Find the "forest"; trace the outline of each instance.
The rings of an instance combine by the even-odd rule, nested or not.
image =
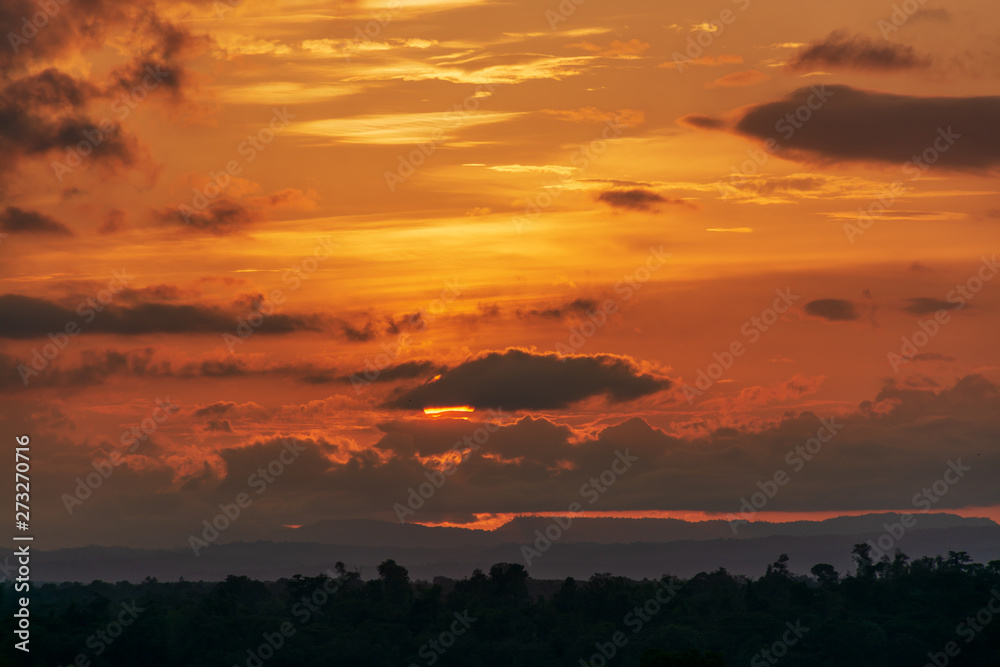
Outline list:
[[[809,575],[793,573],[788,557],[782,553],[758,578],[731,575],[722,568],[683,580],[666,574],[658,580],[637,581],[600,572],[584,580],[534,580],[520,564],[500,563],[459,580],[412,581],[405,567],[386,559],[370,579],[339,562],[326,572],[266,582],[234,575],[221,582],[107,582],[42,584],[31,588],[32,651],[17,664],[53,666],[243,667],[380,666],[578,666],[703,667],[785,665],[789,667],[1000,665],[1000,561],[977,564],[964,551],[913,560],[898,551],[875,562],[867,544],[854,545],[852,571],[841,574],[825,563],[808,567]],[[9,582],[0,589],[6,636],[12,637],[16,593]]]

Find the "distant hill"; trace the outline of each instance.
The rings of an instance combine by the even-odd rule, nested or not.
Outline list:
[[[576,517],[560,539],[561,543],[629,544],[639,542],[660,543],[684,540],[745,539],[784,535],[789,536],[845,535],[884,531],[883,524],[899,522],[900,515],[895,513],[872,513],[867,515],[838,517],[819,521],[801,521],[778,523],[741,521],[735,532],[728,521],[720,520],[693,522],[676,519],[642,518],[638,519]],[[323,521],[296,529],[285,528],[268,535],[265,539],[284,542],[308,542],[351,546],[450,547],[477,545],[481,546],[535,541],[535,530],[543,531],[554,521],[551,517],[521,516],[492,531],[487,531],[360,519]],[[998,526],[992,520],[984,518],[967,518],[945,513],[915,515],[916,523],[912,530],[936,529],[940,528]]]
[[[549,518],[523,517],[490,532],[370,521],[329,521],[277,534],[274,541],[238,542],[208,546],[197,558],[190,549],[160,550],[97,546],[32,552],[32,578],[36,581],[140,581],[150,575],[162,580],[220,580],[233,573],[271,580],[296,574],[315,574],[332,569],[337,560],[361,569],[363,578],[373,578],[378,564],[389,557],[408,568],[413,578],[430,580],[437,576],[461,578],[499,562],[525,562],[521,545],[535,543],[536,533],[552,522]],[[864,516],[778,524],[756,523],[741,527],[735,538],[727,522],[690,522],[668,519],[630,519],[578,518],[556,543],[533,559],[527,571],[536,579],[586,578],[598,571],[635,578],[656,577],[666,573],[684,577],[724,567],[731,573],[758,576],[782,553],[789,553],[791,571],[804,575],[816,563],[830,563],[843,573],[850,568],[853,544],[877,539],[884,531],[883,524],[898,521],[896,514],[873,514]],[[970,519],[944,514],[917,515],[917,525],[904,535],[897,546],[912,557],[947,555],[948,551],[966,551],[978,562],[1000,559],[1000,525],[986,519]],[[0,559],[6,566],[13,562],[11,550],[0,550]]]

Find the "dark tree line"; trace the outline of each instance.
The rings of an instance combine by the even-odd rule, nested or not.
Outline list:
[[[1000,613],[981,613],[994,598],[993,609],[1000,609],[1000,560],[978,565],[963,552],[912,561],[902,552],[874,561],[867,544],[854,548],[855,571],[844,576],[826,563],[811,567],[811,576],[793,575],[783,554],[758,579],[732,575],[721,569],[682,581],[665,575],[660,581],[637,581],[602,573],[585,580],[534,581],[520,564],[501,563],[461,580],[411,581],[407,569],[389,559],[379,566],[376,579],[368,580],[340,563],[330,573],[264,582],[234,575],[221,582],[175,582],[44,584],[31,592],[32,651],[19,665],[272,667],[437,665],[478,667],[611,665],[651,667],[715,667],[742,665],[921,667],[952,642],[958,654],[948,657],[948,665],[1000,665]],[[12,637],[15,593],[9,583],[0,589],[6,637]]]

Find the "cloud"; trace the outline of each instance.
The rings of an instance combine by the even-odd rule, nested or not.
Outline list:
[[[962,308],[962,304],[947,301],[935,298],[921,297],[906,299],[910,303],[903,310],[911,314],[918,315],[922,315],[931,314],[941,310],[956,310]]]
[[[742,56],[733,54],[724,54],[717,56],[704,56],[694,59],[684,60],[679,63],[681,67],[692,65],[703,66],[718,66],[732,64],[741,64],[745,61]],[[678,62],[672,61],[667,61],[659,65],[660,68],[678,68]]]
[[[125,212],[119,209],[113,209],[107,213],[104,221],[98,229],[97,232],[102,235],[108,235],[120,233],[125,230],[126,226],[125,218],[126,218]]]
[[[123,478],[88,501],[88,512],[70,517],[56,502],[40,524],[62,540],[71,532],[84,544],[118,540],[127,532],[136,546],[152,542],[181,543],[204,517],[204,508],[229,501],[246,486],[248,476],[275,459],[290,440],[299,455],[268,488],[269,500],[232,527],[231,540],[281,526],[292,514],[305,523],[333,518],[377,518],[397,521],[391,505],[406,502],[408,490],[422,482],[450,448],[478,447],[448,475],[447,489],[419,511],[418,520],[435,522],[481,513],[564,511],[583,485],[626,452],[635,462],[600,499],[601,511],[684,510],[739,514],[740,498],[758,491],[758,482],[783,469],[794,481],[768,501],[768,511],[904,510],[913,496],[949,470],[949,460],[969,469],[935,504],[935,510],[1000,505],[1000,491],[995,483],[1000,454],[992,444],[1000,439],[1000,389],[981,376],[967,376],[945,390],[928,385],[886,384],[874,398],[844,412],[786,412],[774,423],[755,429],[720,428],[686,439],[635,417],[612,419],[591,431],[532,416],[486,422],[479,420],[405,418],[378,424],[377,440],[372,447],[357,447],[349,439],[291,433],[267,423],[268,435],[200,454],[213,465],[191,468],[190,452],[178,447],[186,456],[156,456],[146,469],[125,465],[114,473]],[[51,488],[70,488],[94,455],[95,445],[46,437],[51,446],[39,451]],[[8,432],[50,433],[48,412],[4,404],[0,406],[0,422]],[[261,412],[251,404],[221,404],[197,417],[196,429],[205,429],[205,420],[228,421],[236,432],[252,427],[240,415]],[[811,378],[787,386],[792,396],[810,392]],[[233,438],[227,431],[217,431],[211,438]]]
[[[241,231],[262,216],[238,202],[227,199],[212,201],[205,209],[196,210],[187,205],[183,207],[179,205],[153,212],[153,217],[161,223],[185,226],[192,230],[220,236],[234,234]]]
[[[518,318],[523,319],[539,318],[545,320],[562,320],[572,315],[583,316],[588,312],[596,309],[598,304],[597,300],[588,298],[579,298],[567,303],[557,306],[546,308],[535,308],[524,310],[519,308],[515,310],[515,314]]]
[[[774,139],[780,147],[775,155],[799,161],[841,162],[860,161],[905,164],[904,171],[921,173],[935,155],[934,169],[989,170],[1000,164],[1000,127],[995,120],[1000,114],[1000,97],[920,97],[859,90],[840,85],[819,85],[796,90],[781,100],[751,106],[742,110],[734,129],[739,133],[761,139]],[[712,128],[714,120],[692,121],[688,118],[688,124]],[[788,120],[804,116],[802,109],[808,110],[809,119],[793,124]]]
[[[725,120],[701,114],[688,114],[678,119],[679,124],[699,129],[710,129],[714,130],[727,128],[727,124]]]
[[[7,207],[0,215],[0,230],[7,233],[18,234],[33,234],[63,236],[74,236],[73,232],[63,224],[50,217],[34,211],[28,211],[13,207]]]
[[[804,309],[808,314],[825,319],[829,321],[848,321],[857,320],[859,317],[854,303],[850,301],[838,299],[821,299],[811,301],[805,304]]]
[[[757,70],[748,70],[728,74],[714,80],[706,85],[707,88],[730,87],[740,87],[753,85],[768,80],[769,76]]]
[[[89,332],[118,335],[169,334],[207,334],[218,335],[236,330],[238,315],[212,306],[148,302],[132,306],[107,305],[99,314],[90,302],[82,300],[76,310],[46,300],[15,294],[0,295],[0,338],[15,339],[41,338],[64,330],[68,322],[76,322],[80,328]],[[284,334],[296,331],[319,331],[323,328],[317,316],[300,316],[276,313],[264,319],[263,323],[254,330],[258,333]]]
[[[142,154],[136,141],[123,133],[119,124],[108,119],[100,121],[88,119],[85,109],[91,100],[100,94],[96,86],[69,76],[51,67],[36,74],[13,80],[0,90],[0,172],[11,170],[23,159],[42,155],[87,141],[90,151],[86,159],[108,166],[127,166],[136,163]],[[100,140],[87,140],[90,136]]]
[[[656,204],[673,204],[685,206],[692,206],[689,202],[678,198],[667,198],[648,190],[639,188],[627,190],[612,190],[601,193],[596,199],[615,208],[622,208],[635,211],[656,211]]]
[[[439,379],[407,391],[388,403],[388,407],[418,410],[435,406],[466,405],[478,408],[500,408],[507,410],[558,409],[587,398],[601,395],[613,402],[630,401],[671,387],[671,380],[642,371],[631,358],[607,354],[562,356],[554,353],[539,354],[518,349],[509,349],[503,352],[492,352],[471,359],[444,372]]]
[[[602,57],[615,57],[632,58],[639,57],[650,48],[650,44],[634,38],[628,41],[616,40],[607,45],[600,45],[591,43],[586,41],[569,45],[565,48],[576,48],[591,52]]]
[[[843,31],[835,31],[823,39],[809,44],[792,56],[787,66],[791,70],[798,71],[820,69],[839,69],[865,71],[894,71],[929,67],[931,63],[930,58],[918,54],[912,47],[883,40],[875,41],[862,34],[850,35]]]
[[[642,111],[626,108],[615,111],[603,111],[595,107],[583,107],[585,108],[563,110],[555,109],[541,109],[540,113],[558,118],[566,121],[578,123],[594,123],[614,121],[624,127],[635,127],[642,124],[645,120],[645,116]]]
[[[358,382],[365,384],[372,382],[393,382],[403,380],[410,380],[434,375],[444,371],[447,367],[428,360],[410,360],[395,365],[389,366],[374,373],[369,369],[360,369],[349,375],[337,375],[330,371],[313,372],[301,377],[299,381],[311,384],[320,384],[337,383],[350,384]]]

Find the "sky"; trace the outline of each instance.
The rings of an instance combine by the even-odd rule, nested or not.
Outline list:
[[[582,511],[611,515],[785,520],[887,510],[942,511],[1000,519],[998,362],[1000,118],[998,8],[987,0],[823,3],[763,2],[396,0],[392,2],[12,0],[0,11],[0,434],[30,437],[32,528],[41,546],[113,545],[183,547],[226,507],[241,507],[222,540],[258,538],[287,527],[349,517],[490,528],[516,514]]]

